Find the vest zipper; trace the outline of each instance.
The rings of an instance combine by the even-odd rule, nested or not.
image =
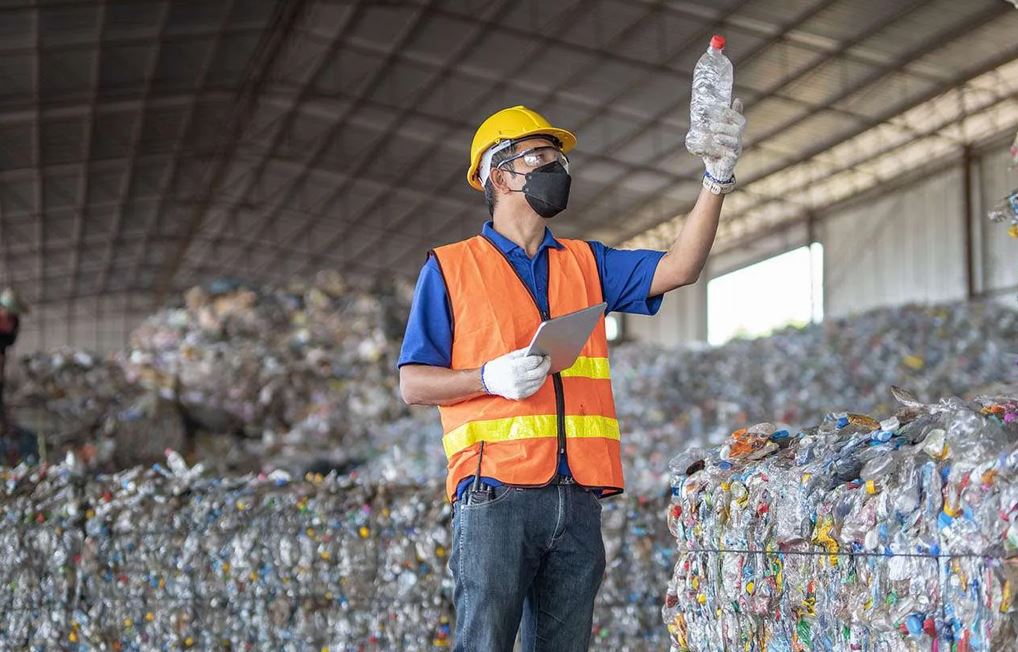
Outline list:
[[[554,373],[553,378],[556,399],[556,403],[558,427],[558,435],[559,451],[560,455],[564,456],[566,451],[565,446],[565,416],[564,393],[563,384],[560,373]],[[558,467],[556,464],[556,475]]]
[[[564,388],[560,373],[552,374],[556,405],[557,427],[557,439],[559,450],[559,455],[565,455],[565,417]],[[549,313],[541,309],[540,305],[535,295],[501,249],[483,234],[482,237],[501,255],[533,301],[534,305],[543,321],[551,319]],[[551,484],[558,472],[559,459],[556,459],[553,474],[545,484]],[[548,262],[549,282],[550,286],[551,267],[549,254]]]

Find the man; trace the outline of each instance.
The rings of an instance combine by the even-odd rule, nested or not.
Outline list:
[[[594,604],[606,563],[600,525],[600,499],[623,491],[619,432],[611,389],[603,316],[573,367],[549,378],[550,359],[523,354],[539,322],[607,301],[607,310],[655,315],[665,292],[696,282],[714,240],[724,193],[731,191],[745,123],[739,101],[712,117],[710,151],[718,156],[705,159],[704,188],[670,251],[616,250],[599,243],[555,238],[545,223],[566,207],[570,186],[568,154],[577,138],[523,105],[499,111],[483,122],[473,138],[467,182],[483,192],[492,218],[477,237],[432,250],[419,276],[399,362],[401,394],[408,404],[440,406],[448,464],[447,495],[453,503],[453,543],[449,564],[455,580],[456,650],[511,651],[522,618],[523,649],[562,652],[588,649]]]
[[[0,436],[6,436],[8,432],[8,423],[4,398],[5,380],[5,369],[7,349],[13,345],[17,338],[20,326],[20,314],[28,312],[12,288],[4,288],[0,293]]]

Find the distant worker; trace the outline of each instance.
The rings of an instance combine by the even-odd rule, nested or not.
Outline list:
[[[447,496],[453,503],[453,540],[449,565],[454,577],[455,651],[510,652],[522,621],[523,649],[560,652],[588,650],[594,603],[605,569],[600,500],[623,491],[620,437],[611,386],[604,315],[571,368],[549,376],[550,358],[524,354],[541,321],[606,302],[607,311],[654,315],[666,292],[697,282],[714,240],[724,195],[732,189],[745,123],[738,100],[711,117],[708,130],[717,158],[705,158],[704,187],[669,252],[613,249],[599,242],[556,238],[545,224],[566,208],[571,184],[569,153],[577,138],[523,105],[501,110],[482,122],[473,139],[466,181],[484,194],[491,217],[477,236],[430,251],[416,287],[399,363],[401,395],[408,404],[439,406],[444,431],[443,444],[448,461]]]
[[[7,421],[6,406],[4,398],[6,357],[8,348],[12,347],[17,339],[20,326],[20,316],[28,312],[26,307],[21,303],[17,294],[12,288],[8,287],[0,291],[0,434],[7,434]]]

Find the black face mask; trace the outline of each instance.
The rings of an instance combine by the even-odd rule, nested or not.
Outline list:
[[[553,217],[566,208],[571,184],[571,177],[561,162],[555,161],[525,174],[526,181],[522,189],[514,192],[522,192],[526,197],[527,202],[536,213],[546,219]],[[515,174],[521,174],[511,170],[507,170]]]

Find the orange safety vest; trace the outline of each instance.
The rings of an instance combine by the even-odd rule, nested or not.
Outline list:
[[[606,334],[603,315],[573,366],[554,375],[532,396],[519,402],[490,394],[439,408],[444,431],[443,444],[448,461],[447,494],[452,502],[458,481],[477,472],[479,454],[481,458],[481,474],[518,487],[547,485],[557,474],[558,450],[565,449],[571,472],[579,485],[602,488],[605,496],[621,493],[624,485],[620,454],[620,434],[611,386]],[[527,346],[542,320],[569,313],[603,302],[603,293],[597,264],[588,242],[562,239],[563,249],[548,248],[548,294],[550,314],[542,314],[534,297],[501,250],[482,235],[433,250],[447,288],[452,314],[453,337],[451,369],[472,369],[509,352]]]

